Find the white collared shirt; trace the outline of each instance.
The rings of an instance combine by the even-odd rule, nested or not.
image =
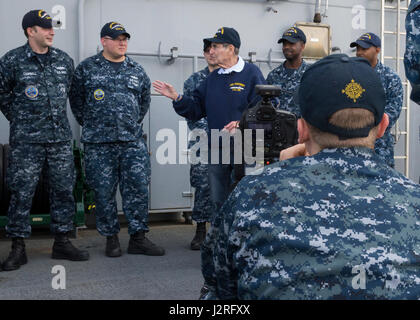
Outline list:
[[[226,69],[220,68],[218,72],[218,74],[229,74],[233,72],[240,72],[244,69],[245,63],[243,59],[239,56],[238,59],[238,63],[231,67],[232,68]]]

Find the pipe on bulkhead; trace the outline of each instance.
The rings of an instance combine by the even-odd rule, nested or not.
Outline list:
[[[314,17],[313,22],[318,23],[322,22],[321,21],[321,0],[316,0],[315,7],[315,13]]]
[[[85,0],[79,0],[78,5],[78,63],[79,63],[83,60],[84,48],[85,37],[84,36],[84,14]]]

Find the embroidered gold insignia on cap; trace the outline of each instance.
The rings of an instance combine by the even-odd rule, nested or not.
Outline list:
[[[120,24],[117,22],[112,22],[109,27],[109,28],[114,30],[114,29],[119,31],[124,30],[124,27]]]
[[[38,16],[41,18],[46,19],[51,19],[51,17],[43,10],[39,10],[38,12]]]
[[[219,34],[223,35],[224,33],[224,28],[219,28],[214,36],[214,38],[217,38],[218,37],[218,33]]]
[[[364,34],[358,39],[360,40],[364,40],[364,38],[368,38],[370,41],[372,39],[371,35],[368,33]]]
[[[361,96],[366,90],[359,84],[357,83],[352,79],[350,83],[346,85],[345,89],[343,90],[342,91],[343,94],[347,94],[345,95],[350,99],[351,99],[356,103],[357,101]]]

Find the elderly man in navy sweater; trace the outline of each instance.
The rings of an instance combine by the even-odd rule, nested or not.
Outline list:
[[[234,28],[223,27],[218,30],[214,37],[202,40],[211,44],[210,53],[215,55],[217,64],[220,68],[211,73],[193,92],[191,96],[179,95],[171,84],[160,81],[155,81],[152,86],[159,93],[173,100],[173,107],[178,114],[188,119],[196,121],[206,116],[211,134],[221,131],[233,132],[238,125],[242,114],[252,103],[256,102],[255,85],[264,84],[265,80],[259,68],[252,64],[247,63],[239,56],[240,38],[238,33]],[[209,169],[209,181],[212,201],[217,212],[228,196],[232,187],[233,155],[233,143],[229,145],[228,151],[220,145],[216,146],[209,143],[211,148],[219,148],[219,157],[213,156]],[[229,161],[222,161],[222,152],[228,152]]]
[[[229,139],[228,147],[220,145],[220,130],[233,133],[238,125],[243,112],[257,101],[255,86],[259,84],[265,84],[265,80],[259,68],[252,64],[247,63],[239,56],[240,38],[238,32],[232,28],[224,27],[219,29],[212,38],[202,40],[211,44],[210,54],[215,56],[216,62],[220,68],[213,71],[193,92],[190,96],[178,94],[172,85],[157,80],[153,84],[154,89],[159,93],[173,100],[173,107],[178,114],[188,119],[195,121],[207,116],[208,126],[212,135],[217,135],[216,139],[209,138],[209,145],[212,150],[211,155],[211,163],[209,167],[209,179],[211,198],[215,212],[212,217],[213,222],[217,217],[219,210],[229,195],[233,187],[232,173],[234,166],[234,156],[233,139]],[[216,239],[207,238],[201,247],[201,253],[203,261],[212,257]],[[201,292],[202,297],[208,291],[205,284]],[[218,156],[214,156],[213,150],[218,149]],[[215,141],[219,143],[216,147]],[[225,155],[228,159],[227,164]],[[212,272],[212,270],[205,271]]]

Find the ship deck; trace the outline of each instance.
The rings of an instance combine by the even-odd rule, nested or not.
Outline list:
[[[89,251],[91,260],[83,262],[75,262],[63,260],[54,260],[50,258],[53,242],[53,238],[47,230],[34,230],[31,238],[25,241],[28,259],[28,263],[16,271],[0,272],[0,300],[7,299],[30,300],[45,299],[49,300],[74,299],[88,300],[103,299],[118,300],[122,299],[157,300],[193,300],[198,299],[200,289],[203,282],[200,267],[200,252],[190,250],[189,245],[195,233],[195,225],[189,225],[179,221],[150,223],[150,231],[146,236],[152,241],[166,249],[166,256],[154,257],[142,255],[126,254],[129,238],[126,227],[122,227],[119,235],[123,256],[116,258],[106,257],[104,253],[106,239],[98,234],[95,229],[89,229],[79,230],[77,238],[71,240],[75,245]],[[53,289],[52,283],[54,278],[59,273],[52,273],[53,267],[58,265],[63,266],[65,271],[65,289]],[[7,257],[10,250],[10,241],[4,237],[4,231],[2,231],[0,243],[0,260],[4,261]]]

